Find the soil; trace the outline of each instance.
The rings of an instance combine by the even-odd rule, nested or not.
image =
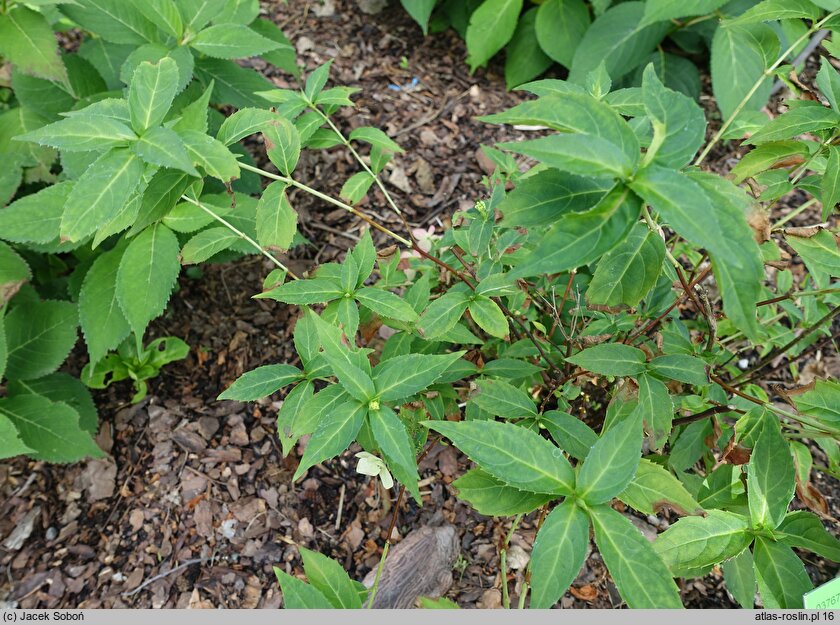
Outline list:
[[[0,464],[0,568],[0,604],[27,608],[174,607],[276,608],[283,605],[272,567],[301,574],[298,544],[334,557],[359,581],[378,563],[395,501],[377,482],[355,472],[354,447],[340,458],[312,468],[298,484],[291,481],[301,450],[284,459],[274,434],[281,395],[249,405],[215,401],[218,393],[245,371],[270,363],[295,361],[291,335],[298,308],[253,298],[271,267],[257,256],[226,265],[208,265],[199,278],[183,277],[166,315],[153,323],[152,335],[178,335],[192,346],[187,360],[167,366],[151,384],[148,398],[132,406],[130,385],[116,385],[95,395],[103,425],[97,439],[109,458],[63,466],[18,459]],[[405,12],[392,6],[376,16],[364,15],[351,0],[264,2],[264,10],[297,45],[300,59],[309,69],[332,58],[334,83],[360,87],[357,109],[340,120],[345,128],[375,124],[406,148],[388,175],[390,187],[414,227],[445,229],[452,211],[469,206],[486,192],[481,182],[489,167],[479,147],[516,136],[516,131],[485,125],[474,117],[513,106],[522,96],[506,92],[499,65],[468,75],[463,43],[451,32],[424,38]],[[451,447],[436,445],[420,465],[424,506],[403,502],[396,529],[399,538],[422,526],[445,522],[456,526],[461,549],[448,597],[463,607],[500,607],[501,601],[498,547],[512,520],[483,517],[456,499],[451,484],[470,464]],[[287,259],[294,271],[305,272],[318,263],[338,258],[357,238],[359,222],[306,195],[291,198],[301,215],[301,230],[314,245],[295,250]],[[619,607],[622,602],[596,550],[559,604],[563,607]],[[299,170],[305,182],[333,196],[355,168],[348,154],[339,149],[304,156]],[[511,593],[516,601],[535,535],[538,512],[525,517],[514,532],[507,558]],[[734,607],[717,569],[709,577],[685,582],[681,593],[691,607]],[[817,472],[816,484],[835,518],[840,512],[840,486]],[[627,516],[650,538],[676,519],[665,511],[654,517]],[[811,577],[818,583],[837,574],[837,566],[803,553]],[[361,209],[396,227],[381,195],[374,191]],[[264,69],[276,84],[285,87],[289,78]],[[732,154],[715,153],[712,158],[721,168]],[[84,362],[80,351],[70,369]]]

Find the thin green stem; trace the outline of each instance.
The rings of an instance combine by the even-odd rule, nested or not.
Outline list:
[[[507,548],[514,533],[524,515],[520,513],[515,517],[513,522],[500,547],[500,571],[501,579],[502,601],[503,606],[506,610],[510,608],[510,602],[508,585],[507,580],[507,563],[506,559],[507,553]]]
[[[380,231],[402,244],[410,248],[413,248],[412,242],[408,240],[385,227],[350,205],[345,203],[291,178],[286,176],[278,175],[244,163],[239,163],[240,167],[271,179],[280,181],[295,187],[328,203],[343,209],[358,217],[376,229]]]
[[[181,199],[190,203],[201,209],[210,215],[217,221],[251,245],[274,264],[285,272],[290,277],[296,280],[300,278],[295,274],[284,264],[266,250],[256,241],[209,208],[200,202],[186,195],[182,195]]]
[[[772,231],[776,231],[780,229],[782,225],[783,225],[806,210],[818,201],[817,198],[812,198],[807,201],[786,215],[772,226]]]
[[[368,602],[366,607],[370,609],[373,607],[374,602],[378,589],[384,567],[385,560],[387,556],[390,546],[390,539],[385,544],[383,550],[377,569],[376,575],[374,581],[369,597]]]
[[[307,102],[312,109],[320,115],[341,140],[345,146],[368,174],[371,175],[374,181],[385,197],[388,203],[398,216],[402,216],[402,213],[380,179],[370,168],[354,148],[351,143],[338,128],[331,119],[312,102],[307,99]]]
[[[500,572],[501,580],[502,602],[503,608],[509,609],[510,607],[509,591],[507,581],[506,548],[501,550],[500,555]]]
[[[777,59],[773,64],[764,71],[759,79],[751,88],[736,107],[732,114],[724,123],[694,162],[694,166],[699,166],[709,154],[714,146],[718,143],[737,117],[761,86],[765,79],[772,75],[776,68],[807,39],[822,28],[825,23],[840,13],[840,9],[836,9],[821,20],[815,23],[803,34],[792,43]]]

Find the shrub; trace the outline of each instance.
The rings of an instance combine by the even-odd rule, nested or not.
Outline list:
[[[391,239],[411,249],[409,258],[377,251],[367,234],[341,263],[324,263],[310,277],[273,285],[259,296],[303,307],[293,335],[302,366],[268,365],[244,374],[220,398],[254,400],[290,386],[278,416],[278,431],[286,454],[303,435],[311,435],[294,479],[357,443],[366,451],[364,473],[374,473],[370,456],[380,457],[404,490],[422,504],[416,456],[445,437],[477,465],[454,483],[460,496],[482,514],[517,517],[538,509],[543,511],[528,576],[531,607],[553,606],[575,578],[587,553],[590,531],[622,597],[630,607],[681,607],[676,577],[698,577],[721,564],[728,588],[741,606],[752,607],[757,585],[764,607],[796,608],[813,584],[793,548],[808,549],[837,562],[840,546],[814,513],[788,509],[794,494],[810,489],[811,441],[830,459],[823,471],[839,475],[840,384],[820,380],[802,388],[775,391],[788,403],[780,406],[758,382],[781,356],[794,359],[831,334],[829,322],[840,312],[836,283],[840,262],[835,234],[822,226],[787,228],[783,224],[821,200],[826,218],[837,203],[834,160],[840,115],[832,96],[838,72],[826,60],[820,73],[826,105],[809,91],[787,103],[788,110],[753,133],[746,143],[754,146],[729,177],[699,169],[706,155],[732,126],[731,116],[708,142],[705,115],[690,97],[664,86],[651,64],[645,69],[641,87],[614,90],[603,65],[587,76],[586,85],[547,79],[527,86],[538,97],[484,120],[493,123],[540,125],[552,131],[540,138],[503,144],[486,150],[499,168],[488,182],[488,196],[453,217],[453,225],[429,247],[386,230]],[[682,518],[650,544],[612,501],[647,515],[667,506]],[[320,591],[278,574],[290,605],[340,606]],[[770,208],[793,188],[813,195],[780,220],[770,224]],[[789,248],[803,261],[808,272],[797,281],[790,272]],[[510,152],[529,157],[538,164],[522,174]],[[276,91],[278,103],[311,101],[308,97]],[[356,152],[367,188],[378,180]],[[822,503],[800,493],[802,503],[820,512]],[[280,140],[272,149],[287,153],[297,144]],[[376,333],[387,338],[380,349],[372,349]],[[753,187],[739,187],[733,180],[752,179]],[[288,184],[292,167],[281,168]]]
[[[227,224],[255,235],[256,201],[244,194],[261,190],[257,176],[240,174],[239,160],[254,162],[226,129],[221,142],[212,135],[223,126],[224,116],[212,106],[267,107],[268,101],[253,93],[274,86],[259,74],[230,60],[258,55],[297,76],[294,51],[278,27],[258,16],[258,0],[171,1],[80,0],[76,2],[3,3],[0,13],[0,53],[11,66],[11,81],[0,90],[0,160],[0,205],[11,204],[0,211],[0,256],[0,376],[8,379],[6,398],[0,399],[1,458],[24,452],[50,461],[70,461],[100,453],[90,437],[98,430],[96,410],[84,384],[64,374],[54,373],[75,345],[79,325],[91,360],[81,376],[86,385],[100,389],[117,380],[133,379],[136,402],[146,394],[146,381],[168,362],[186,357],[188,346],[173,336],[143,344],[147,324],[164,311],[182,263],[231,258],[232,253],[255,253],[236,236],[201,247],[181,245],[188,232],[198,231],[208,241],[214,216],[191,215],[182,198],[214,197],[220,214],[230,210],[227,192],[240,199],[241,210]],[[60,50],[53,30],[81,29],[85,37],[74,52]],[[289,245],[290,240],[262,242]]]

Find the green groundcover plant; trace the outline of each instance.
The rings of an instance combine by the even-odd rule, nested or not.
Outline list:
[[[720,565],[732,596],[744,607],[753,607],[757,588],[764,607],[798,607],[812,583],[795,549],[806,549],[837,562],[840,542],[825,530],[819,515],[828,512],[810,480],[816,447],[828,461],[819,470],[839,474],[840,384],[822,379],[801,388],[776,388],[772,397],[758,382],[784,356],[795,376],[797,356],[831,339],[830,323],[840,311],[836,280],[840,266],[836,234],[824,225],[837,203],[836,142],[840,120],[833,93],[840,76],[826,59],[816,80],[821,93],[796,89],[784,112],[751,134],[748,153],[728,177],[700,169],[707,154],[733,126],[734,115],[707,141],[704,113],[688,96],[666,87],[649,64],[639,87],[614,90],[604,64],[588,75],[585,85],[548,79],[524,87],[538,97],[484,120],[490,123],[540,125],[552,130],[544,136],[485,149],[499,168],[488,182],[488,197],[453,218],[454,227],[432,242],[403,238],[337,199],[326,200],[355,212],[412,254],[377,253],[368,233],[341,263],[325,263],[306,279],[274,280],[259,296],[303,308],[293,334],[301,365],[274,364],[246,373],[219,397],[253,401],[288,386],[278,417],[278,433],[288,454],[303,435],[311,435],[294,479],[355,443],[379,459],[414,500],[422,502],[416,461],[424,448],[445,439],[469,456],[476,466],[454,483],[460,496],[485,515],[518,517],[540,508],[543,513],[520,603],[545,608],[557,602],[583,566],[591,534],[623,598],[630,607],[681,607],[677,578],[701,577]],[[303,556],[310,586],[277,570],[288,607],[356,607],[370,603],[376,588],[360,600],[358,589],[336,565],[320,568]],[[666,506],[682,517],[651,544],[612,503],[648,515]],[[379,157],[375,150],[342,192],[352,204],[378,179]],[[770,210],[781,197],[794,198],[794,210],[772,224]],[[788,221],[818,204],[810,227],[786,227]],[[311,101],[307,95],[277,90],[275,100],[285,103]],[[538,164],[522,174],[512,153],[529,157]],[[282,160],[277,182],[291,184],[292,169]],[[789,509],[795,493],[813,511]],[[807,270],[796,278],[790,268],[794,256]],[[767,61],[768,76],[784,61],[782,56]],[[392,209],[400,210],[381,186]]]
[[[708,138],[706,117],[693,98],[664,84],[654,63],[644,66],[639,87],[614,85],[607,61],[577,80],[543,80],[523,86],[535,97],[484,122],[546,127],[540,137],[484,148],[497,167],[482,198],[439,237],[395,232],[356,207],[373,187],[398,217],[403,213],[379,176],[402,148],[379,129],[362,126],[345,135],[333,116],[352,104],[353,88],[328,86],[329,63],[310,72],[299,91],[254,84],[227,91],[240,69],[206,75],[207,58],[271,54],[251,11],[190,22],[180,3],[113,4],[105,28],[98,0],[79,0],[58,8],[83,29],[119,32],[117,44],[137,47],[139,37],[191,55],[195,76],[180,92],[181,70],[175,51],[137,60],[111,94],[77,101],[51,118],[3,129],[0,152],[19,154],[21,175],[42,185],[0,211],[0,265],[4,312],[0,335],[0,369],[9,379],[0,407],[1,453],[64,461],[98,453],[89,439],[96,426],[86,390],[55,372],[75,342],[78,318],[92,360],[82,378],[95,387],[124,377],[141,381],[184,350],[176,340],[142,341],[146,327],[164,309],[182,265],[260,252],[275,265],[258,296],[302,308],[293,333],[300,364],[274,363],[243,374],[219,398],[251,402],[285,389],[277,432],[286,455],[310,436],[294,478],[357,444],[364,450],[360,470],[390,479],[422,505],[417,460],[433,445],[448,441],[476,464],[455,482],[459,496],[484,515],[516,517],[538,510],[538,530],[519,606],[551,607],[567,589],[586,558],[591,536],[628,607],[681,607],[677,579],[701,576],[720,566],[732,597],[752,608],[757,588],[764,607],[799,607],[811,581],[795,548],[840,561],[840,544],[821,524],[828,508],[810,478],[813,469],[840,476],[840,385],[834,380],[760,385],[783,365],[796,381],[799,359],[833,340],[831,323],[840,312],[840,253],[831,220],[840,196],[840,73],[824,58],[813,89],[789,77],[791,52],[819,29],[836,27],[838,9],[795,4],[808,15],[786,16],[791,4],[767,0],[719,29],[798,18],[806,28],[790,45],[766,48],[759,73]],[[370,226],[342,261],[322,264],[308,276],[296,276],[274,254],[295,244],[297,217],[288,196],[292,188],[349,212]],[[359,607],[373,603],[377,584],[368,592],[325,556],[302,550],[308,584],[277,569],[287,607]],[[302,149],[345,148],[359,165],[336,199],[298,181],[296,171]],[[766,80],[778,74],[790,80],[791,96],[779,116],[743,119]],[[727,137],[743,139],[749,151],[726,176],[701,168],[710,151]],[[620,510],[652,514],[665,507],[681,518],[650,543]],[[237,144],[251,135],[260,136],[270,165],[259,169]],[[63,298],[47,297],[56,285],[57,261],[72,263]],[[9,119],[29,119],[15,87]],[[227,101],[239,109],[224,119],[208,105]],[[780,219],[770,210],[782,199],[792,208]],[[0,49],[17,70],[28,59]],[[390,240],[377,252],[371,232]],[[62,75],[39,79],[58,86]],[[810,225],[791,228],[797,215]],[[512,603],[503,581],[503,604]]]
[[[0,207],[0,245],[0,379],[7,379],[6,396],[0,400],[3,457],[25,452],[38,459],[63,462],[100,454],[91,437],[98,429],[98,417],[87,387],[102,388],[119,379],[134,380],[136,402],[146,394],[146,382],[166,363],[186,357],[188,345],[174,336],[143,343],[148,323],[163,312],[183,263],[231,259],[235,253],[254,252],[254,248],[223,244],[213,251],[181,252],[189,232],[206,230],[213,217],[175,226],[184,193],[215,195],[222,211],[229,210],[229,193],[244,194],[244,210],[230,221],[247,230],[254,220],[256,202],[246,195],[260,190],[257,176],[240,175],[237,158],[253,163],[240,145],[233,154],[215,136],[225,118],[214,106],[267,107],[269,102],[254,93],[273,87],[267,79],[232,60],[257,55],[295,75],[299,74],[291,45],[275,25],[259,16],[258,0],[178,1],[60,0],[31,2],[4,1],[0,7],[0,54],[8,71],[0,86]],[[90,359],[80,381],[57,371],[75,344],[80,326]],[[82,32],[82,42],[70,52],[60,49],[54,30]]]

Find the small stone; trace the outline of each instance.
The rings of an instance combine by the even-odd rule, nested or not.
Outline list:
[[[198,432],[207,440],[211,439],[213,435],[217,432],[220,426],[219,419],[212,417],[201,417],[198,421]]]
[[[500,608],[502,604],[501,599],[501,594],[500,590],[493,588],[494,589],[489,589],[484,592],[479,600],[476,604],[476,607],[482,609],[496,609]]]
[[[298,523],[298,530],[301,536],[305,538],[310,538],[314,537],[314,528],[308,518],[302,518]]]
[[[246,428],[244,424],[240,424],[231,429],[230,440],[231,444],[241,447],[249,444],[249,439]]]
[[[506,558],[509,568],[513,570],[521,570],[525,568],[530,560],[530,556],[523,548],[518,545],[512,545],[508,550]]]
[[[139,530],[143,525],[145,519],[143,511],[139,509],[133,509],[129,516],[129,522],[132,528],[135,532]]]

